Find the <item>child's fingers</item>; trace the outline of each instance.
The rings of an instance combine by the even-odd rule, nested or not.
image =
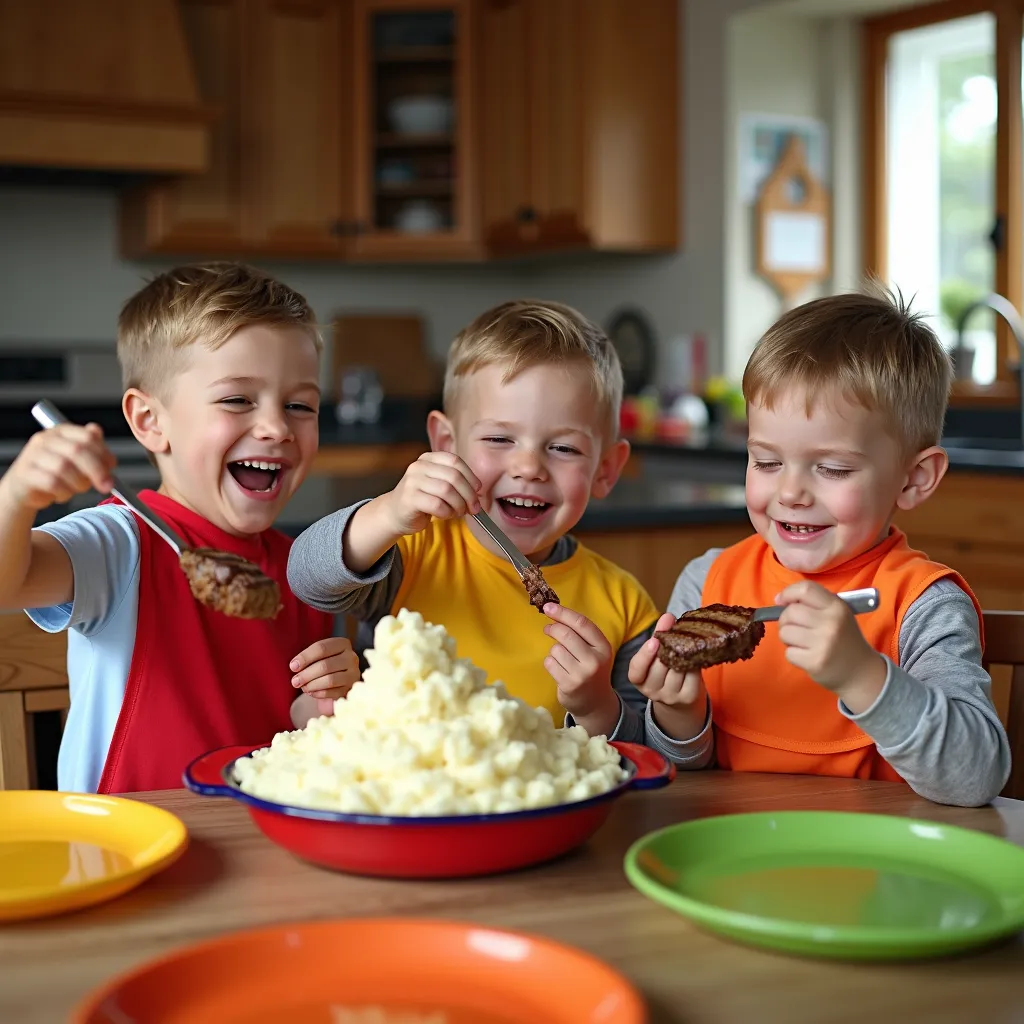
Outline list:
[[[351,648],[350,642],[347,638],[333,637],[328,637],[315,642],[295,656],[288,665],[293,672],[298,672],[312,664]]]
[[[442,477],[427,476],[420,481],[417,490],[423,502],[422,509],[439,518],[454,515],[459,516],[467,514],[472,507],[479,508],[478,500],[469,492],[469,487],[465,480],[460,481],[467,494],[463,494],[458,485],[452,481]]]
[[[304,686],[323,676],[339,676],[354,681],[359,678],[359,660],[356,656],[355,651],[342,651],[341,654],[333,654],[314,662],[292,676],[292,686]]]
[[[590,647],[603,653],[610,654],[610,646],[600,629],[584,615],[558,604],[548,603],[543,608],[544,613],[560,626],[545,626],[545,632],[564,643],[563,636],[568,636],[567,630],[581,638]]]
[[[431,452],[423,453],[417,461],[422,468],[431,467],[442,467],[454,470],[468,482],[472,491],[476,493],[481,489],[481,483],[465,461],[453,453],[447,452]]]
[[[330,677],[325,677],[314,681],[301,691],[317,699],[328,699],[333,700],[342,698],[351,690],[352,682],[341,682]]]
[[[627,677],[634,686],[640,687],[649,677],[655,665],[660,663],[657,660],[657,653],[660,647],[660,641],[652,637],[643,644],[630,661],[627,673]]]
[[[830,602],[836,600],[835,596],[819,584],[808,580],[804,580],[786,587],[777,597],[776,603],[784,605],[791,605],[795,603],[805,604],[809,607],[821,609],[827,608]]]

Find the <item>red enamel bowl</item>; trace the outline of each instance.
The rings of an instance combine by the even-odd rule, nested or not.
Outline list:
[[[193,761],[184,771],[185,786],[200,795],[232,798],[245,805],[258,828],[272,841],[304,859],[323,866],[355,874],[397,878],[464,877],[497,873],[540,863],[565,853],[586,841],[606,819],[615,800],[631,789],[651,789],[666,785],[675,778],[675,766],[657,752],[640,745],[612,741],[629,776],[611,791],[581,801],[524,811],[475,815],[409,817],[345,813],[297,807],[260,799],[242,791],[232,776],[235,761],[261,748],[232,746],[212,751]]]

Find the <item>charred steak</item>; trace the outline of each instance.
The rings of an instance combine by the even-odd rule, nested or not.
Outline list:
[[[669,630],[655,632],[654,636],[661,641],[658,657],[668,668],[683,672],[709,667],[713,665],[749,659],[764,635],[764,623],[752,619],[754,608],[716,603],[684,613]]]
[[[539,567],[532,565],[524,571],[522,580],[532,605],[542,612],[546,603],[559,603],[558,596],[547,583]]]

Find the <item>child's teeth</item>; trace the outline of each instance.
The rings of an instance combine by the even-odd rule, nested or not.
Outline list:
[[[263,470],[276,470],[280,469],[280,464],[266,462],[264,461],[242,460],[242,465]]]

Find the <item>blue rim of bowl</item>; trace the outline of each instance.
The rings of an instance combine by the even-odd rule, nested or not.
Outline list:
[[[255,809],[280,815],[311,820],[375,826],[429,827],[443,825],[494,824],[526,820],[574,812],[612,800],[623,794],[633,785],[639,771],[635,762],[620,754],[620,766],[628,772],[628,776],[612,789],[584,800],[519,811],[464,815],[414,817],[349,813],[288,805],[261,799],[243,791],[229,773],[240,758],[236,758],[221,769],[222,785],[212,786],[192,781],[189,776],[191,765],[186,769],[187,788],[201,795],[227,797]],[[242,757],[251,757],[254,751]]]

